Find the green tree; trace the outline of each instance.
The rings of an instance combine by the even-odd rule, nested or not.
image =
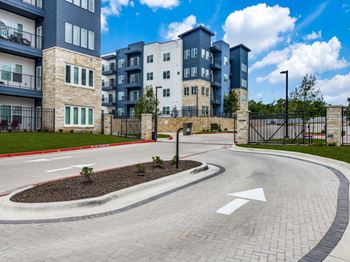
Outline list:
[[[147,86],[144,91],[144,95],[137,101],[135,109],[136,116],[140,117],[142,115],[141,114],[145,113],[154,114],[156,110],[156,106],[158,105],[156,99],[152,86]]]
[[[224,112],[228,114],[231,114],[236,112],[239,108],[239,103],[237,93],[233,91],[231,91],[227,94],[225,94],[224,99]]]
[[[308,112],[315,111],[320,111],[325,109],[325,103],[322,95],[320,90],[316,86],[317,80],[316,82],[316,77],[312,74],[306,74],[303,79],[301,85],[294,90],[290,95],[290,111]]]

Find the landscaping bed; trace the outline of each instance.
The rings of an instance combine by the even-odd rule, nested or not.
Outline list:
[[[34,187],[18,193],[11,198],[11,201],[26,203],[40,203],[57,202],[77,200],[99,197],[122,189],[171,175],[180,172],[201,166],[202,163],[194,161],[189,161],[180,161],[178,170],[172,161],[164,161],[162,167],[155,167],[153,162],[119,168],[97,172],[91,176],[92,182],[91,182],[82,176],[73,177],[46,183]]]

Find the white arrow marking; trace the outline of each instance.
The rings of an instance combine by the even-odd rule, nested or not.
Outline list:
[[[25,163],[29,163],[42,162],[47,162],[57,160],[59,160],[71,158],[71,156],[66,156],[62,157],[58,157],[54,158],[47,159],[49,158],[44,158],[36,159],[25,161]]]
[[[238,209],[243,206],[249,202],[247,199],[261,201],[266,203],[266,199],[263,188],[257,188],[251,190],[228,194],[230,196],[241,197],[239,198],[234,200],[229,203],[223,207],[217,210],[216,213],[225,215],[229,215],[236,211]],[[245,199],[241,199],[241,198],[245,198]]]
[[[249,200],[240,199],[236,199],[234,200],[223,207],[217,210],[216,213],[225,215],[229,215],[236,211],[238,209],[243,206],[249,202]]]
[[[263,188],[257,188],[251,190],[228,194],[228,195],[237,197],[242,198],[254,200],[266,202],[266,200]]]

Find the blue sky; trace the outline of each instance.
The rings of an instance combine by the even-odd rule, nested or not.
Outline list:
[[[250,55],[249,65],[250,69],[249,84],[250,99],[261,100],[270,102],[284,96],[284,78],[278,73],[287,68],[290,72],[290,83],[291,89],[295,88],[300,82],[304,73],[314,73],[317,77],[319,87],[328,103],[337,104],[345,103],[350,94],[350,0],[332,0],[318,1],[314,0],[264,1],[242,0],[142,0],[103,0],[102,45],[102,53],[109,52],[141,40],[146,42],[164,41],[176,38],[178,34],[202,23],[216,33],[216,40],[223,39],[232,45],[242,43],[250,47],[253,51]]]

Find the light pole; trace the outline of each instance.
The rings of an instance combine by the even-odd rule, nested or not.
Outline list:
[[[157,141],[158,124],[158,89],[162,89],[164,87],[160,86],[157,86],[156,89],[156,103],[155,108],[156,106],[155,115],[155,130],[154,141]]]
[[[286,92],[285,109],[285,121],[286,125],[285,138],[289,138],[289,86],[288,88],[289,80],[289,74],[288,70],[286,70],[279,73],[287,75],[286,76]]]

